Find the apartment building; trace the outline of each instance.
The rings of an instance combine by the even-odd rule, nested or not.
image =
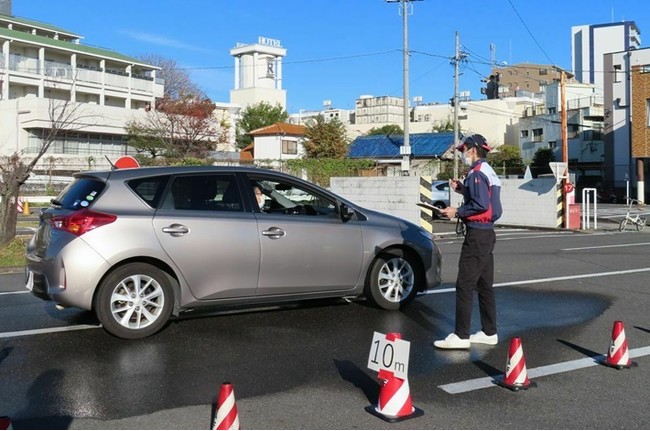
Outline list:
[[[625,190],[629,187],[635,192],[634,197],[647,203],[644,177],[650,168],[650,113],[650,48],[644,48],[605,54],[603,63],[605,72],[604,98],[605,108],[604,121],[606,172],[608,184],[616,189]]]
[[[69,124],[66,131],[51,147],[48,155],[75,169],[109,165],[106,156],[112,159],[134,152],[127,146],[124,126],[129,120],[141,118],[155,106],[155,98],[163,96],[164,82],[156,76],[158,68],[114,51],[82,44],[80,35],[48,24],[0,13],[0,125],[0,155],[8,155],[16,151],[25,155],[35,154],[52,123],[52,109],[65,103],[76,106],[76,119]]]
[[[561,77],[562,69],[552,65],[528,63],[519,63],[509,66],[497,67],[492,70],[492,76],[498,76],[498,94],[499,98],[520,96],[524,94],[531,95],[545,91],[544,87],[560,81]],[[573,76],[568,73],[568,80]]]
[[[610,53],[637,49],[641,46],[640,31],[634,21],[624,21],[622,22],[575,26],[571,30],[571,51],[573,72],[578,82],[595,84],[597,90],[602,94],[607,76],[604,66],[604,55]]]

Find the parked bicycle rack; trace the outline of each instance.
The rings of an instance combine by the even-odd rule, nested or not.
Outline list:
[[[590,223],[591,199],[593,199],[593,211],[594,229],[597,230],[597,190],[594,188],[584,188],[582,191],[582,229],[590,229]]]

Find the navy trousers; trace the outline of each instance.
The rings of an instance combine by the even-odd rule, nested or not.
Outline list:
[[[470,331],[474,290],[478,292],[480,316],[482,331],[489,336],[497,333],[496,324],[496,304],[493,286],[494,272],[494,261],[493,252],[496,240],[494,229],[486,229],[468,228],[462,247],[459,262],[459,270],[456,285],[456,309],[455,334],[462,339],[469,339]]]

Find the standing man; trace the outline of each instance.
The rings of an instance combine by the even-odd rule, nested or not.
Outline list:
[[[496,240],[493,224],[503,214],[500,199],[500,181],[493,169],[489,166],[485,159],[490,148],[482,135],[474,134],[465,138],[457,149],[463,153],[464,159],[469,168],[464,184],[455,179],[450,181],[450,185],[453,190],[463,195],[464,202],[459,208],[449,207],[442,210],[442,214],[449,218],[459,217],[468,229],[462,246],[456,284],[456,308],[455,331],[444,339],[435,341],[433,346],[443,349],[468,349],[472,343],[494,345],[498,343],[496,323],[496,306],[493,286],[494,270],[493,252]],[[474,290],[478,291],[481,324],[482,330],[470,336],[472,308]]]

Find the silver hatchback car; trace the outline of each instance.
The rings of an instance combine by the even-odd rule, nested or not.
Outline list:
[[[395,310],[414,299],[417,292],[440,285],[440,253],[429,232],[400,218],[362,208],[313,184],[286,174],[254,168],[197,166],[123,169],[80,173],[41,215],[40,226],[27,246],[26,285],[36,296],[63,305],[94,311],[105,329],[117,337],[132,339],[147,337],[159,331],[174,314],[199,307],[278,303],[316,298],[365,297],[381,308]]]

